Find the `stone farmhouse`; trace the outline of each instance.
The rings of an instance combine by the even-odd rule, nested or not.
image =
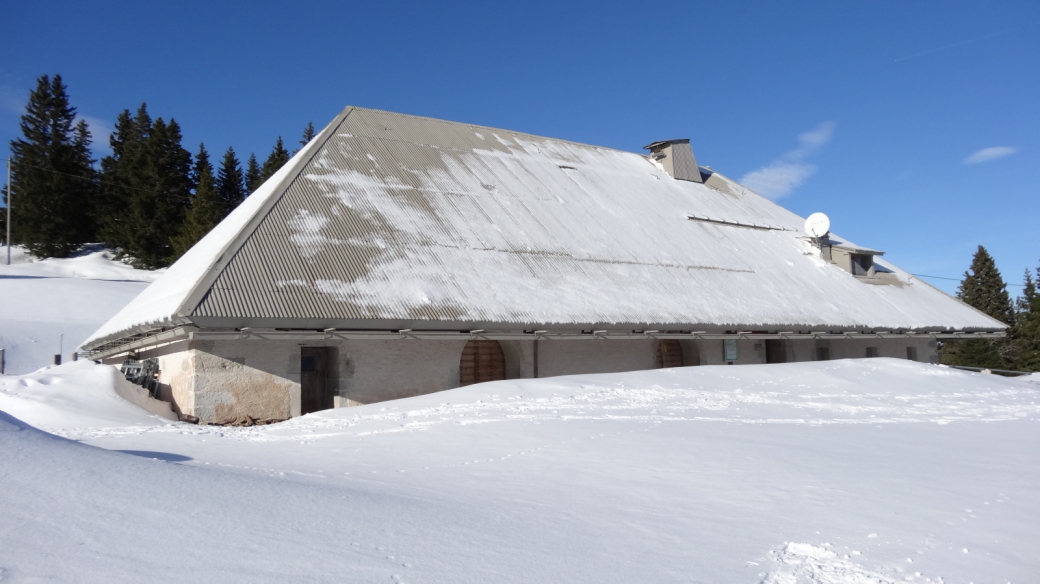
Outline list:
[[[172,267],[82,345],[94,359],[118,364],[128,357],[158,357],[161,394],[180,413],[218,424],[239,418],[284,419],[332,407],[351,406],[434,392],[485,381],[714,364],[751,364],[881,356],[936,362],[939,339],[1003,336],[1005,326],[883,260],[882,253],[832,234],[815,237],[805,232],[805,220],[696,161],[688,139],[652,142],[646,155],[486,127],[348,106],[310,143]]]

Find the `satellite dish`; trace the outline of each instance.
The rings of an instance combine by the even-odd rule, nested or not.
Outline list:
[[[830,225],[830,219],[823,213],[817,212],[812,214],[807,218],[804,226],[806,232],[815,238],[821,238],[825,236],[829,233]]]

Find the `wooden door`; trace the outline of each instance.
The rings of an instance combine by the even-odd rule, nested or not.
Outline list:
[[[328,349],[324,347],[301,347],[301,415],[320,411],[331,407],[327,402],[331,399],[328,395]]]
[[[683,356],[682,349],[678,341],[674,339],[662,340],[657,342],[655,348],[655,358],[657,368],[674,368],[683,366]]]
[[[488,340],[477,341],[472,339],[465,346],[460,361],[460,386],[466,386],[472,384],[505,379],[505,365],[504,354],[498,341]]]
[[[766,357],[766,363],[783,363],[787,362],[786,347],[785,341],[781,339],[765,339]]]

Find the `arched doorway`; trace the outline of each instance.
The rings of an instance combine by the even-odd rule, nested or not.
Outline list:
[[[467,342],[463,350],[460,361],[460,386],[466,386],[472,384],[505,379],[505,361],[502,349],[498,341],[490,340],[472,340]]]
[[[684,366],[682,349],[678,340],[673,339],[659,340],[655,346],[655,358],[657,368],[669,368],[680,367]]]

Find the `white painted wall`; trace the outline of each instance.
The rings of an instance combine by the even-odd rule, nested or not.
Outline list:
[[[337,405],[358,405],[420,395],[458,387],[460,357],[466,341],[394,340],[367,340],[304,342],[245,339],[222,341],[183,341],[140,353],[141,358],[156,357],[160,359],[161,398],[172,403],[176,412],[197,416],[201,422],[227,423],[248,415],[256,419],[284,419],[300,415],[300,347],[326,346],[334,348],[335,359],[330,372],[330,389],[338,395]],[[655,368],[654,339],[610,340],[537,340],[537,377],[644,370]],[[919,361],[937,363],[936,342],[924,339],[788,340],[787,344],[788,361],[815,360],[817,346],[830,346],[831,359],[865,358],[867,347],[877,346],[881,357],[906,358],[906,346],[917,347]],[[507,378],[529,378],[535,375],[535,341],[502,341]],[[725,364],[722,340],[681,341],[685,366]],[[765,342],[760,340],[738,340],[738,359],[734,365],[766,363]],[[109,360],[117,364],[122,358]]]
[[[545,377],[589,373],[600,373],[619,372],[651,369],[655,368],[654,339],[637,340],[538,340],[538,377]]]

